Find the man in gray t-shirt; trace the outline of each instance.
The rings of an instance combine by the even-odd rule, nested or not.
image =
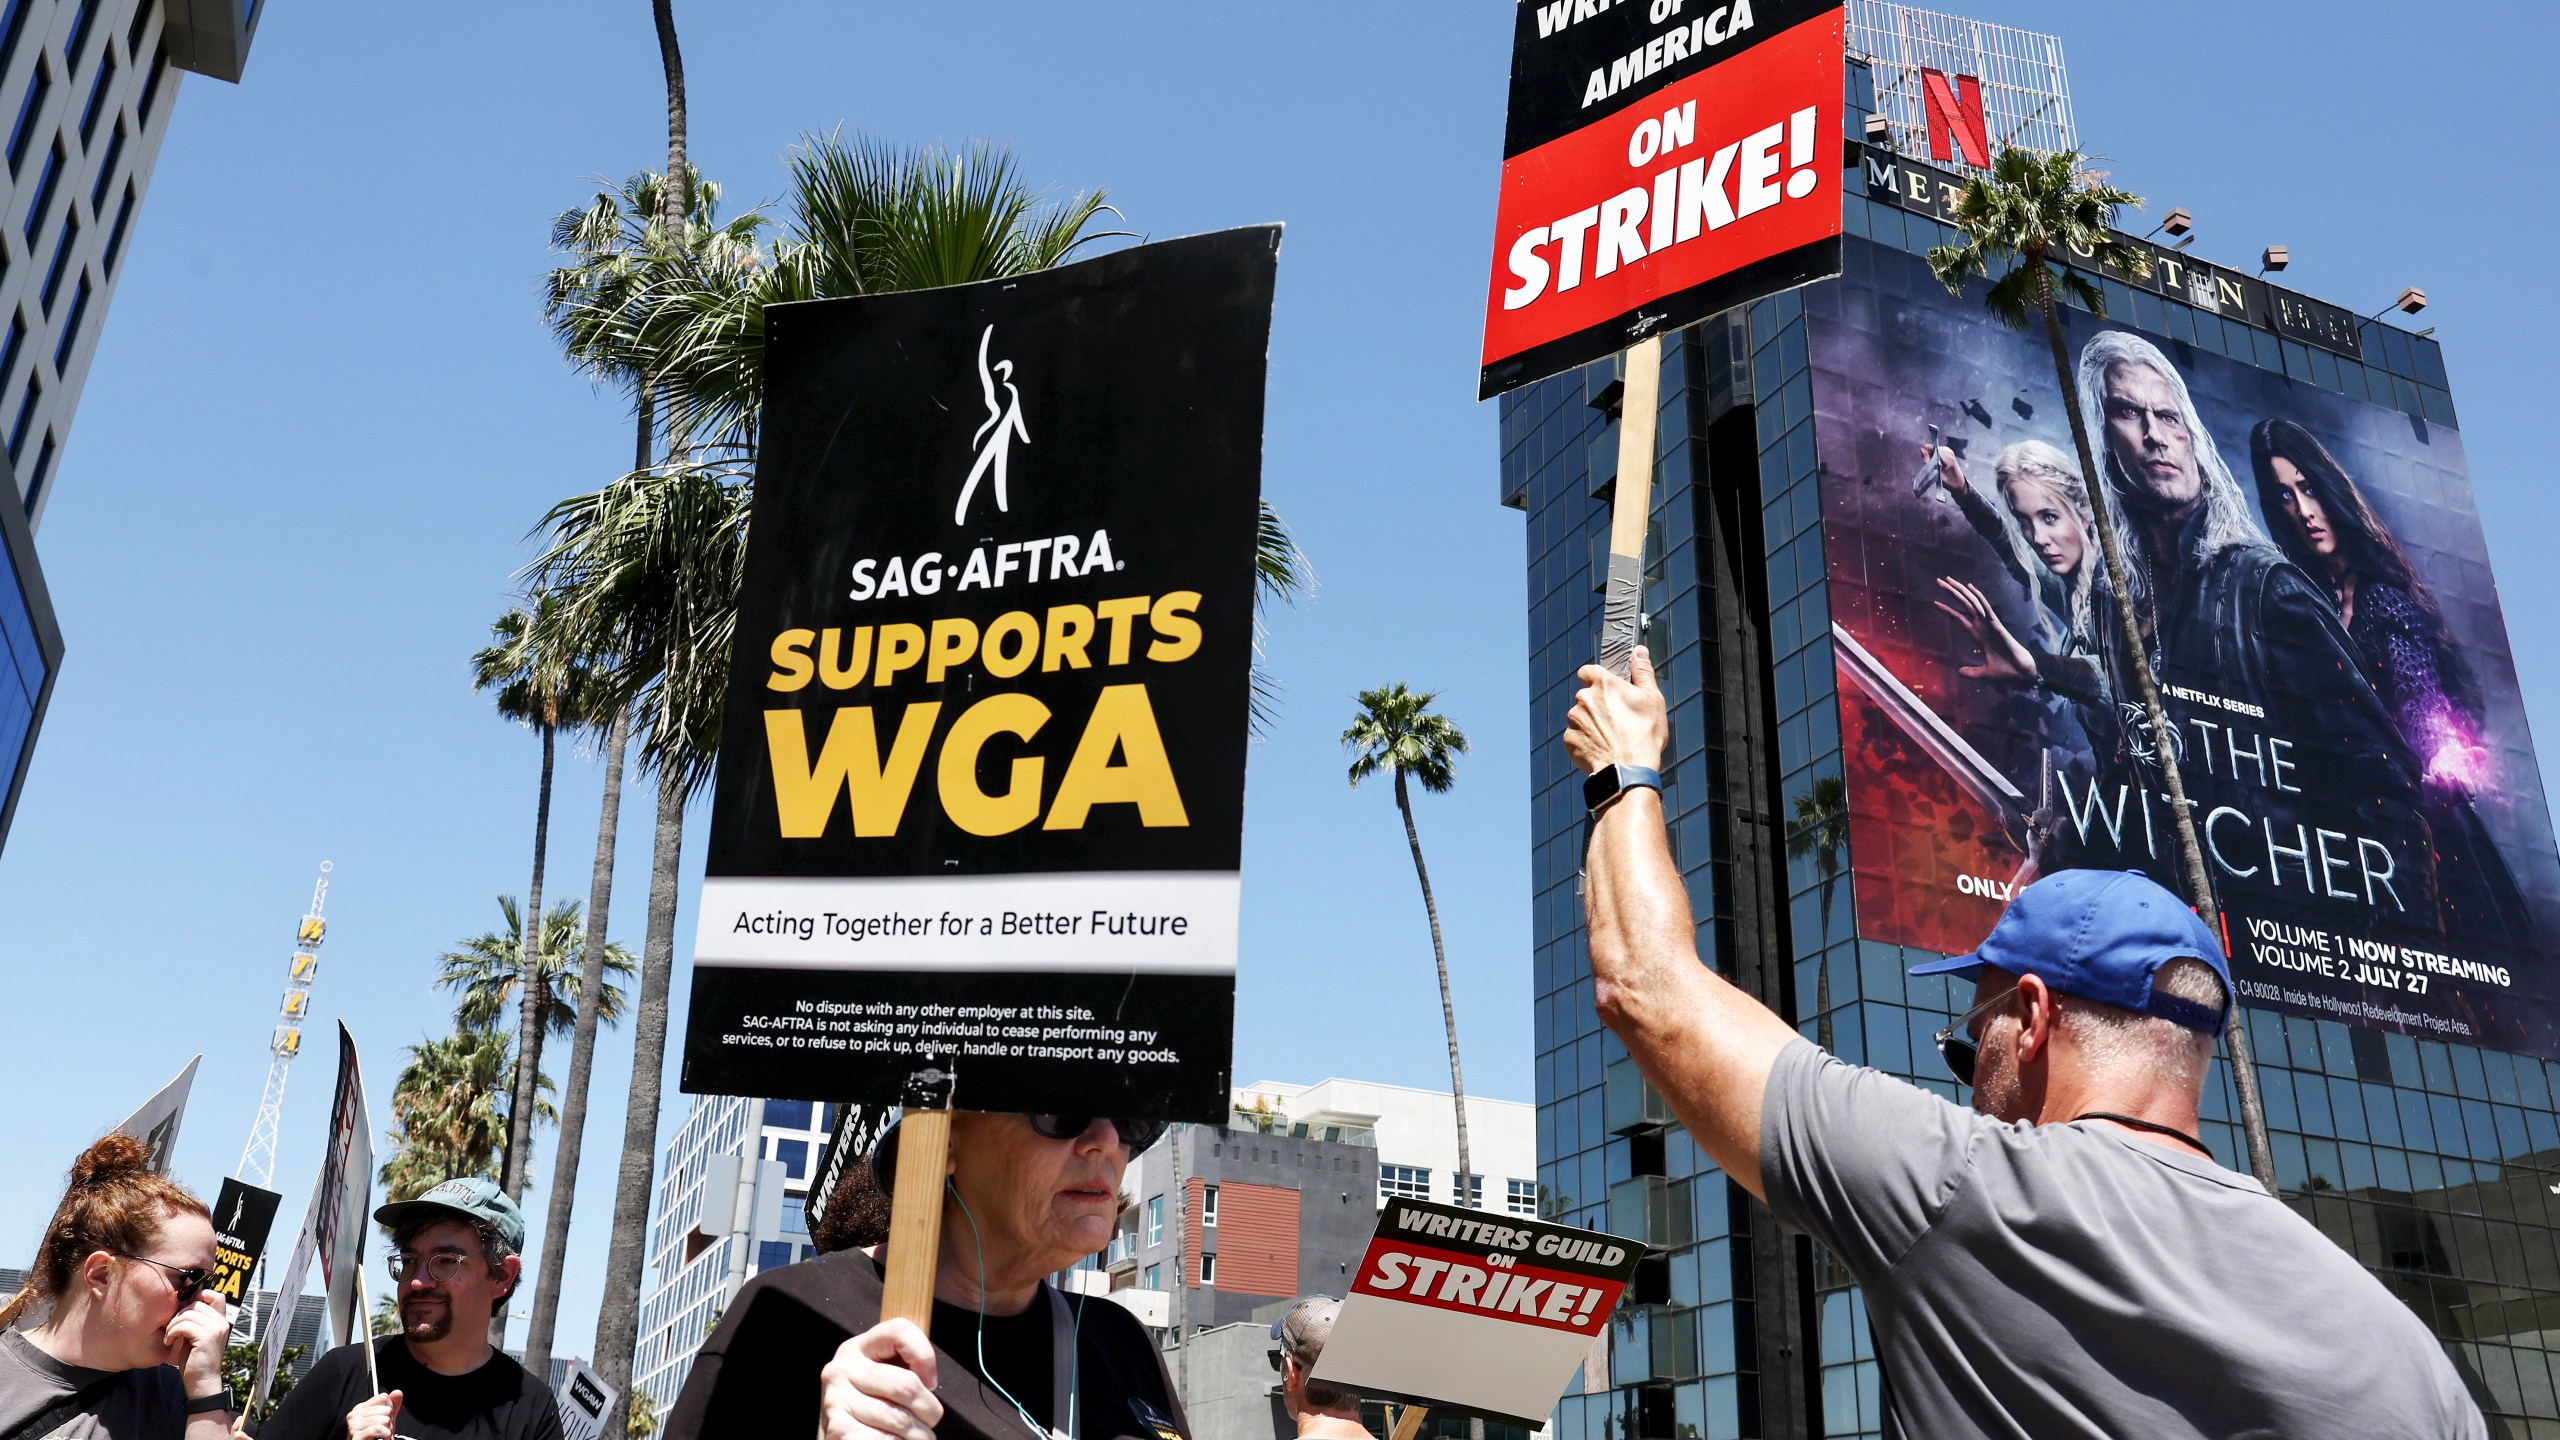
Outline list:
[[[2248,1178],[2221,1169],[2197,1138],[2197,1108],[2230,991],[2226,960],[2201,920],[2154,883],[2132,872],[2064,871],[2023,889],[1979,951],[1919,968],[1974,977],[1975,1006],[1939,1039],[1950,1068],[1975,1090],[1970,1112],[1891,1077],[1838,1062],[1698,961],[1686,894],[1666,840],[1656,774],[1669,727],[1647,656],[1638,649],[1630,681],[1587,666],[1564,739],[1594,808],[1585,892],[1598,1011],[1705,1151],[1781,1219],[1826,1243],[1864,1288],[1885,1378],[1887,1436],[2485,1437],[2485,1422],[2427,1327],[2339,1248]]]

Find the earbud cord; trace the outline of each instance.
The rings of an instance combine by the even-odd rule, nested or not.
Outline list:
[[[1013,1406],[1024,1421],[1037,1433],[1048,1433],[1025,1406],[991,1374],[984,1353],[984,1333],[986,1282],[982,1236],[971,1211],[953,1183],[946,1178],[946,1186],[971,1228],[980,1284],[977,1300],[976,1353],[979,1375]],[[1074,1411],[1076,1400],[1075,1368],[1079,1355],[1071,1348],[1068,1395],[1065,1399],[1069,1414],[1063,1431],[1072,1439],[1076,1426]],[[1075,1328],[1080,1336],[1083,1295],[1079,1294]],[[1071,1335],[1071,1346],[1077,1337]]]

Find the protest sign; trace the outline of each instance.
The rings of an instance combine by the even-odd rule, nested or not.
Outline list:
[[[1589,0],[1523,0],[1517,6],[1505,144],[1480,375],[1480,400],[1605,356],[1643,338],[1839,271],[1845,55],[1842,13],[1836,0],[1657,0],[1651,4],[1594,4]]]
[[[116,1127],[114,1132],[143,1140],[151,1151],[149,1169],[155,1173],[167,1173],[193,1079],[201,1059],[200,1055],[190,1059],[177,1076]]]
[[[581,1362],[571,1360],[556,1395],[562,1440],[600,1440],[605,1426],[605,1417],[619,1397],[619,1390],[603,1380]]]
[[[235,1306],[246,1303],[248,1283],[263,1251],[282,1197],[279,1193],[247,1184],[236,1178],[224,1179],[214,1210],[217,1264],[208,1288]]]
[[[686,1091],[896,1104],[922,1072],[950,1075],[956,1106],[1212,1120],[1227,1113],[1265,364],[1279,229],[1258,227],[1131,248],[1074,265],[985,284],[771,307],[766,316],[767,403],[702,896],[683,1078]]]
[[[1389,1201],[1310,1379],[1376,1399],[1398,1401],[1539,1428],[1603,1331],[1642,1253],[1642,1245],[1618,1237],[1514,1216],[1398,1198]]]
[[[278,1315],[288,1315],[315,1255],[321,1265],[335,1346],[368,1334],[359,1287],[373,1171],[371,1130],[352,1033],[339,1024],[340,1065],[322,1162],[306,1214],[296,1232],[294,1247],[277,1277]],[[272,1323],[261,1340],[256,1379],[250,1394],[267,1395],[288,1325]]]

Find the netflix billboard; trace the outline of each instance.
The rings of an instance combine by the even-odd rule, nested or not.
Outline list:
[[[1839,271],[1844,63],[1842,14],[1836,2],[1731,0],[1523,0],[1517,11],[1504,160],[1487,303],[1479,398],[1486,398],[1615,352],[1648,335]]]
[[[2085,474],[2045,333],[2008,329],[1982,308],[1981,282],[1950,296],[1916,254],[1853,240],[1845,279],[1804,295],[1821,514],[1790,551],[1827,575],[1827,632],[1795,664],[1833,669],[1838,700],[1782,727],[1780,749],[1839,750],[1842,786],[1831,801],[1849,821],[1846,875],[1836,854],[1800,925],[1813,925],[1864,939],[1953,954],[1974,949],[2019,888],[2062,868],[2137,869],[2174,888],[2183,885],[2163,771],[2175,764],[2224,917],[2238,997],[2253,1006],[2464,1044],[2560,1058],[2560,860],[2461,432],[2368,390],[2365,367],[2305,347],[2279,371],[2231,354],[2240,341],[2199,308],[2060,317],[2097,475]],[[2094,504],[2106,505],[2168,731],[2151,728],[2098,547]]]

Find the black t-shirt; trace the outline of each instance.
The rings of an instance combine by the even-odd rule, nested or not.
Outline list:
[[[386,1336],[373,1341],[382,1391],[401,1390],[404,1400],[394,1425],[395,1434],[420,1440],[560,1440],[562,1432],[554,1398],[516,1360],[494,1350],[486,1363],[466,1374],[451,1377],[429,1369],[414,1358],[404,1339]],[[360,1351],[352,1344],[325,1353],[258,1432],[258,1440],[345,1440],[347,1413],[374,1395]]]
[[[720,1440],[741,1435],[800,1435],[815,1431],[820,1372],[844,1339],[875,1322],[880,1308],[881,1266],[857,1250],[764,1272],[742,1291],[698,1354],[660,1440]],[[931,1338],[941,1360],[940,1397],[946,1409],[937,1440],[1032,1440],[1034,1430],[993,1386],[1000,1385],[1045,1426],[1053,1419],[1054,1359],[1051,1304],[1045,1288],[1021,1315],[984,1317],[984,1368],[980,1364],[980,1317],[976,1311],[936,1303]],[[1158,1351],[1133,1313],[1104,1298],[1084,1299],[1067,1296],[1074,1331],[1078,1440],[1182,1440],[1189,1427],[1171,1391]]]

